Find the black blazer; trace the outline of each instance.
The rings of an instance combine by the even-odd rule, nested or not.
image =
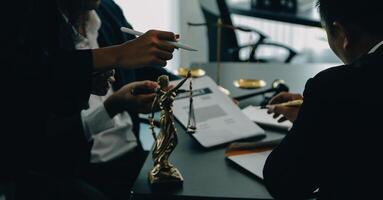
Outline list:
[[[0,36],[2,52],[0,56],[2,99],[1,97],[2,113],[0,140],[0,176],[5,175],[9,176],[18,175],[29,170],[60,174],[73,174],[75,167],[81,159],[87,160],[87,156],[81,153],[89,151],[90,146],[86,140],[83,132],[80,117],[80,111],[88,100],[90,91],[91,72],[93,71],[92,55],[91,51],[75,51],[70,36],[68,25],[64,21],[58,10],[54,0],[25,0],[23,1],[3,1],[0,16],[0,22],[4,28],[0,32]]]
[[[120,27],[126,27],[133,28],[127,21],[120,7],[112,0],[102,0],[100,7],[96,10],[102,22],[102,25],[99,31],[99,35],[98,40],[100,47],[102,47],[119,44],[135,39],[134,35],[127,34],[120,31]],[[116,81],[113,85],[113,90],[118,90],[126,84],[134,81],[145,80],[149,80],[156,81],[157,77],[161,75],[168,75],[171,80],[175,80],[179,78],[179,77],[169,72],[163,68],[155,67],[147,67],[145,68],[131,70],[117,69],[115,76]],[[138,114],[130,112],[133,122],[133,130],[137,135],[139,132],[139,123]]]
[[[381,148],[382,122],[380,100],[375,95],[381,92],[383,68],[383,48],[381,47],[374,54],[366,55],[349,65],[334,67],[323,71],[307,82],[304,92],[304,103],[301,108],[298,117],[291,130],[278,147],[276,147],[266,161],[264,172],[264,180],[267,188],[274,197],[281,199],[300,199],[309,197],[319,187],[319,199],[371,199],[381,196],[380,185],[383,172],[381,162]]]

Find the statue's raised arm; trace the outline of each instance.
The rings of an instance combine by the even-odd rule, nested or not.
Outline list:
[[[181,81],[173,88],[169,91],[170,93],[175,92],[175,94],[190,77],[191,79],[191,72],[189,71],[186,77]]]

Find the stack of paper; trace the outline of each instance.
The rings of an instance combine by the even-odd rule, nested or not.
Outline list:
[[[268,114],[267,111],[267,109],[261,109],[260,107],[252,106],[250,105],[242,110],[245,115],[252,121],[260,125],[275,128],[286,130],[288,130],[292,127],[292,123],[289,121],[285,121],[281,123],[277,121],[280,118],[274,119],[272,114]]]

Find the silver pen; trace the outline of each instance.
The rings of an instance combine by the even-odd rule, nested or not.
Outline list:
[[[197,51],[197,50],[187,45],[176,42],[170,41],[165,41],[168,43],[178,48],[179,48],[191,51]],[[134,35],[139,36],[143,35],[144,33],[128,28],[124,27],[121,27],[121,30],[122,32]]]

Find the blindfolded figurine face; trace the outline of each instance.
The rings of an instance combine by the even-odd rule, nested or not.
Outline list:
[[[92,80],[92,84],[91,93],[95,95],[102,96],[106,95],[111,86],[112,83],[115,82],[114,75],[114,70],[113,70],[102,73],[97,73],[93,75]]]
[[[167,88],[169,85],[169,77],[165,75],[161,75],[160,78],[159,76],[157,81],[160,86],[161,89]]]

